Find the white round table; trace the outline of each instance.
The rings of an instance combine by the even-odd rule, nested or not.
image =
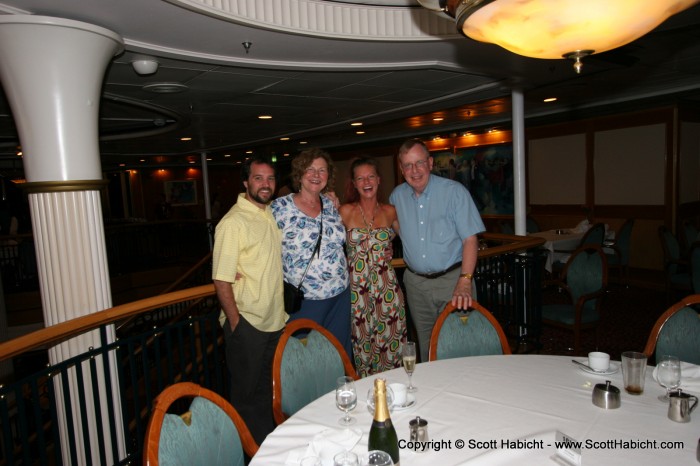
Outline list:
[[[696,450],[700,433],[700,409],[694,412],[690,423],[677,423],[667,419],[667,406],[656,398],[665,391],[652,378],[652,367],[648,368],[644,394],[637,396],[628,395],[623,388],[621,371],[605,376],[588,374],[572,363],[570,356],[508,355],[460,358],[419,364],[413,376],[416,404],[410,408],[393,412],[392,417],[400,442],[409,440],[409,421],[417,416],[428,420],[428,429],[434,448],[424,452],[400,449],[401,466],[423,465],[442,466],[465,464],[556,464],[551,458],[556,452],[554,441],[557,431],[583,443],[581,450],[583,465],[621,465],[696,464]],[[334,393],[329,393],[307,405],[269,435],[250,465],[294,464],[316,434],[327,429],[342,429],[337,420],[343,415],[335,406]],[[367,390],[373,385],[374,376],[356,382],[359,402],[352,414],[358,422],[351,427],[361,429],[363,435],[352,451],[363,453],[367,451],[367,439],[372,419],[365,402]],[[621,390],[621,405],[619,409],[605,410],[592,405],[592,387],[608,380]],[[409,382],[402,368],[380,374],[389,382]],[[618,368],[620,362],[611,362]]]

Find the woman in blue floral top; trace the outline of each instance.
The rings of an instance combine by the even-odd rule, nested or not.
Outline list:
[[[345,348],[351,360],[353,359],[350,332],[351,319],[349,277],[344,248],[346,233],[340,216],[334,202],[322,194],[333,189],[335,179],[334,166],[328,152],[314,148],[303,151],[292,162],[292,182],[295,192],[272,201],[273,214],[282,233],[282,256],[284,280],[293,285],[302,284],[304,299],[300,310],[290,316],[289,322],[301,318],[309,318],[329,330]],[[323,230],[319,255],[313,254],[321,226]]]

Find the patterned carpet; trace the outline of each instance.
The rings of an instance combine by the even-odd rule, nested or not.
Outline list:
[[[595,330],[583,331],[580,354],[585,355],[590,351],[598,350],[609,353],[614,360],[620,360],[620,354],[627,350],[642,351],[652,328],[657,319],[670,305],[666,301],[665,292],[652,289],[635,287],[624,288],[612,284],[602,303],[602,318],[598,330],[598,344],[597,349]],[[558,328],[543,327],[540,341],[541,345],[540,354],[573,355],[573,333]],[[566,302],[566,295],[552,290],[546,290],[543,295],[543,304],[551,303]]]

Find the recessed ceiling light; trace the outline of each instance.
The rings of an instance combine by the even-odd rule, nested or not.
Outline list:
[[[442,117],[435,117],[434,116],[433,121],[438,122],[442,121],[445,119]]]
[[[208,161],[212,161],[214,159],[210,158],[205,159]]]
[[[365,131],[356,131],[356,134],[360,135],[365,134]]]
[[[251,154],[254,152],[252,150],[248,150],[247,152],[246,150],[246,154]]]
[[[183,137],[179,139],[182,141],[189,141],[193,139],[190,137]]]
[[[125,163],[120,163],[119,166],[121,167],[125,166]]]
[[[194,160],[190,160],[189,162],[190,164],[194,164],[196,162]]]
[[[552,102],[557,101],[557,98],[555,97],[551,97],[543,99],[543,102]]]
[[[307,144],[307,141],[300,141],[299,144]]]
[[[227,158],[231,156],[230,154],[224,154],[224,157]]]
[[[154,83],[148,84],[143,86],[142,89],[149,92],[166,94],[167,93],[177,93],[182,92],[188,90],[188,87],[186,85],[179,83],[164,83]]]
[[[282,137],[281,136],[280,141],[287,141],[291,139],[288,137]]]
[[[283,156],[285,157],[287,157],[291,154],[287,153],[284,153]]]
[[[272,119],[272,116],[270,115],[259,115],[258,118],[263,120]]]
[[[355,122],[351,123],[351,126],[361,126],[364,124],[361,122]]]

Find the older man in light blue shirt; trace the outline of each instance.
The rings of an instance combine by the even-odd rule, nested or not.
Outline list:
[[[399,149],[399,165],[406,182],[396,187],[389,198],[397,210],[405,260],[407,267],[404,277],[410,314],[416,329],[422,362],[427,361],[432,328],[441,310],[450,301],[457,307],[467,309],[472,301],[472,278],[476,265],[478,246],[477,234],[485,230],[481,217],[467,189],[457,182],[431,174],[433,161],[425,144],[418,139],[409,139]]]

